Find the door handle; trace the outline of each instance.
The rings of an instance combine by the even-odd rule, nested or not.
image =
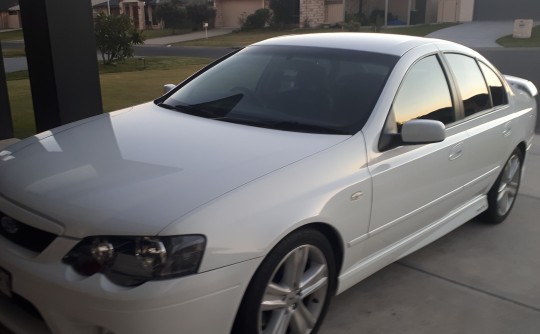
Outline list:
[[[464,142],[460,142],[452,147],[451,152],[449,156],[449,160],[451,161],[456,159],[463,155]]]

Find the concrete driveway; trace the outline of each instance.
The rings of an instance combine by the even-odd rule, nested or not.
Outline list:
[[[514,23],[513,21],[495,21],[493,22],[485,21],[479,22],[470,22],[464,23],[454,26],[436,31],[428,35],[427,37],[442,39],[452,41],[473,48],[496,47],[498,48],[502,46],[494,42],[499,38],[513,33]]]
[[[526,171],[517,201],[512,212],[505,222],[499,225],[491,226],[473,220],[435,242],[389,266],[333,299],[329,313],[320,334],[355,334],[359,333],[380,334],[469,334],[540,334],[540,209],[540,136],[537,134],[533,148],[526,159]]]

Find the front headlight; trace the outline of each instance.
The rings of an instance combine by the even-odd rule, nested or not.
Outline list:
[[[150,237],[104,236],[87,237],[80,242],[63,258],[63,262],[71,266],[78,273],[85,276],[89,276],[99,272],[104,274],[114,283],[124,286],[135,286],[151,280],[160,280],[188,275],[196,273],[201,262],[206,243],[205,237],[201,235],[184,235],[180,236]]]

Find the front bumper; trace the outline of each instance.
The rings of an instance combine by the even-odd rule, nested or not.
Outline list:
[[[0,236],[0,267],[11,274],[13,294],[27,300],[41,315],[44,320],[39,320],[17,306],[12,299],[0,295],[0,323],[17,333],[93,334],[180,333],[209,333],[214,334],[229,333],[238,307],[249,280],[262,259],[256,259],[195,275],[169,280],[149,282],[135,288],[126,288],[115,285],[102,275],[98,274],[88,277],[79,276],[69,267],[61,263],[61,259],[73,246],[78,241],[59,237],[42,253],[37,255],[14,244]]]

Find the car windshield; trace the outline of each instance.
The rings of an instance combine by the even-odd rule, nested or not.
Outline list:
[[[357,51],[312,47],[288,46],[250,46],[214,65],[184,83],[174,92],[164,100],[158,102],[160,106],[190,114],[217,120],[290,131],[317,133],[353,134],[360,130],[369,116],[390,73],[399,57],[389,55]]]

